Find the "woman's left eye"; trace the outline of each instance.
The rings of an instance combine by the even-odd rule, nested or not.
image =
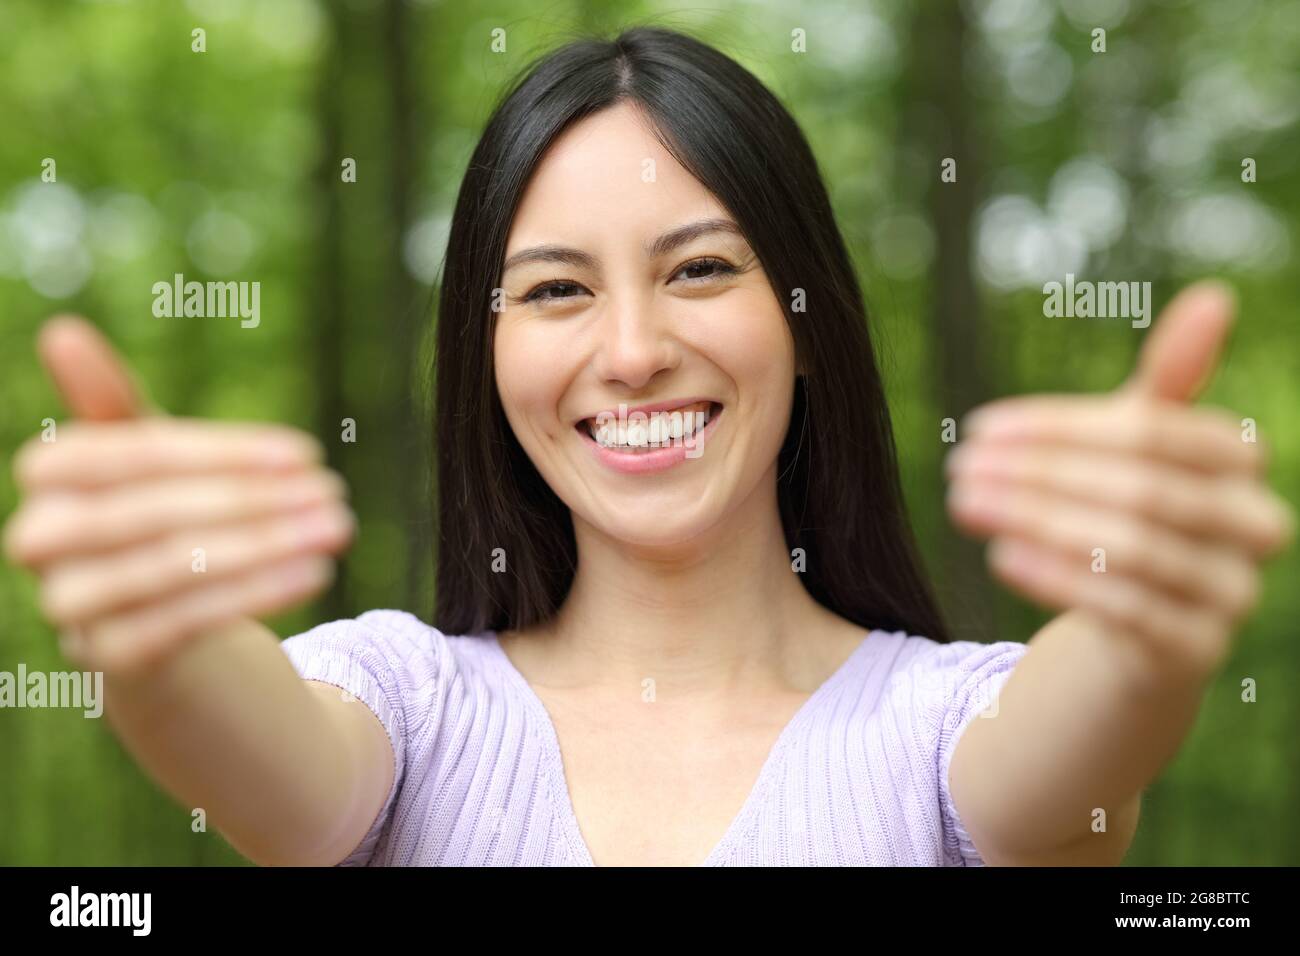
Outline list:
[[[715,280],[725,276],[735,274],[738,270],[728,262],[714,258],[705,258],[692,261],[681,267],[674,275],[681,275],[685,273],[695,273],[686,277],[687,281],[696,282]],[[703,274],[699,274],[705,270],[711,270]]]
[[[574,298],[583,289],[578,284],[562,280],[553,280],[536,287],[518,300],[525,302],[550,302]]]

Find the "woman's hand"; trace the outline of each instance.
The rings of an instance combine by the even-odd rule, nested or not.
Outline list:
[[[995,576],[1024,596],[1054,609],[1080,609],[1101,618],[1119,639],[1139,641],[1156,667],[1207,679],[1225,660],[1235,625],[1258,601],[1259,562],[1284,547],[1293,537],[1294,513],[1262,480],[1266,456],[1238,415],[1187,406],[1211,371],[1233,317],[1232,297],[1221,285],[1203,282],[1184,291],[1170,304],[1144,347],[1136,374],[1109,396],[1033,396],[996,402],[975,410],[964,424],[964,439],[948,458],[950,514],[963,530],[990,539],[989,560]]]
[[[60,317],[44,326],[39,341],[40,354],[78,422],[58,423],[54,441],[32,437],[14,458],[14,477],[24,500],[5,526],[4,543],[8,558],[39,573],[42,611],[64,634],[64,651],[80,665],[107,670],[127,670],[155,662],[189,636],[243,617],[256,617],[288,608],[322,589],[333,577],[333,556],[348,544],[354,527],[341,478],[321,465],[320,444],[304,433],[275,425],[214,423],[146,414],[125,370],[106,341],[84,320]]]

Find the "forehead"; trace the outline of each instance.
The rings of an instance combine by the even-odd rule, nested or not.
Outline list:
[[[624,102],[572,124],[546,151],[524,193],[508,237],[507,254],[534,243],[562,240],[591,246],[618,237],[638,243],[684,221],[727,214],[721,203],[673,157],[657,139],[650,124],[636,108]]]

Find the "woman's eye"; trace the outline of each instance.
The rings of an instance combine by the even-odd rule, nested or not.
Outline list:
[[[524,302],[541,301],[550,301],[561,299],[572,298],[581,291],[582,287],[575,283],[563,281],[553,281],[537,286],[524,297]]]
[[[675,275],[681,275],[685,273],[687,281],[704,281],[715,280],[724,276],[735,274],[738,270],[729,263],[719,259],[711,258],[705,258],[688,263],[679,269]]]
[[[726,276],[737,274],[739,270],[726,261],[714,258],[705,258],[690,262],[679,268],[673,277],[682,276],[685,281],[693,284],[714,281]],[[517,301],[526,303],[530,302],[549,303],[577,297],[585,292],[585,288],[576,283],[563,280],[553,280],[537,286]]]

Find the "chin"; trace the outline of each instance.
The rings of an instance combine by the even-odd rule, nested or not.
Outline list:
[[[719,515],[697,498],[689,501],[663,502],[653,507],[645,502],[632,506],[636,513],[620,515],[614,503],[602,508],[599,515],[583,516],[585,520],[602,534],[630,547],[671,551],[699,544],[706,539],[708,531],[716,525]]]

